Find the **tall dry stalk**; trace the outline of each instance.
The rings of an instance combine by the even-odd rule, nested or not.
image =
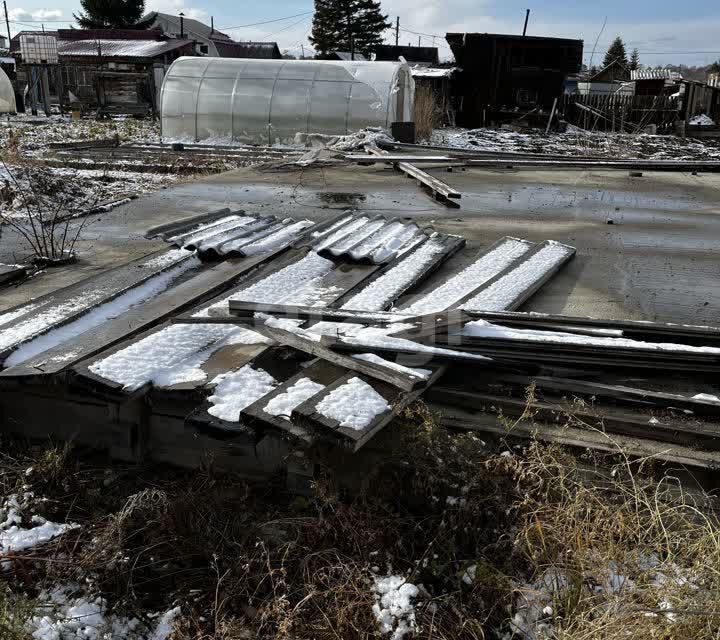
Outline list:
[[[425,140],[429,139],[434,129],[438,127],[440,123],[440,109],[434,92],[430,87],[422,86],[417,88],[415,96],[415,113],[416,135],[418,140]]]

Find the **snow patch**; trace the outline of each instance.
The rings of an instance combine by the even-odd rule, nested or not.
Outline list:
[[[331,392],[316,405],[316,410],[325,417],[336,421],[343,427],[347,427],[359,431],[371,424],[376,417],[390,410],[390,407],[385,399],[367,383],[360,379],[355,377]]]
[[[269,401],[263,410],[270,415],[289,419],[293,410],[298,406],[324,389],[324,385],[315,382],[307,378],[302,378],[283,393],[278,395]]]
[[[208,399],[212,406],[208,410],[208,414],[229,422],[240,422],[240,412],[245,408],[269,393],[278,385],[277,381],[262,369],[256,369],[249,365],[245,365],[240,370],[223,373],[214,378],[211,383],[217,385],[213,394]]]
[[[374,588],[377,602],[373,606],[373,612],[379,625],[381,634],[392,634],[390,640],[400,640],[407,634],[412,634],[416,627],[416,621],[413,601],[419,594],[419,589],[402,576],[388,576],[380,578],[374,578]]]

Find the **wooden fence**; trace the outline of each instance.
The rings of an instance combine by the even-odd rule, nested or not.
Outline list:
[[[609,94],[576,95],[564,95],[562,105],[566,120],[570,123],[589,130],[637,132],[650,125],[657,125],[659,131],[671,130],[679,115],[680,103],[678,99],[667,96],[644,96]]]

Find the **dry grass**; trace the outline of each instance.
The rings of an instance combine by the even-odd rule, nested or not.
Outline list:
[[[441,121],[441,111],[434,93],[429,87],[423,86],[417,88],[415,95],[415,113],[416,135],[418,142],[429,139],[434,129],[440,125]]]
[[[13,561],[16,576],[7,580],[5,602],[23,602],[36,595],[38,585],[90,580],[118,611],[136,615],[181,604],[184,613],[172,640],[234,640],[244,638],[327,639],[379,638],[373,613],[373,575],[403,574],[422,590],[416,609],[419,637],[437,640],[493,638],[510,631],[509,619],[539,595],[532,590],[551,570],[559,588],[545,595],[532,621],[534,631],[547,624],[561,640],[626,638],[718,639],[720,600],[720,530],[715,515],[692,502],[673,478],[658,482],[646,473],[649,462],[632,463],[621,456],[579,460],[562,449],[535,443],[511,455],[502,455],[473,434],[455,435],[437,427],[433,416],[420,406],[404,417],[405,446],[367,477],[363,492],[350,500],[337,489],[332,469],[326,466],[311,498],[293,497],[271,486],[253,487],[232,476],[215,477],[210,470],[190,474],[161,468],[144,469],[113,467],[66,449],[29,450],[8,442],[0,479],[7,495],[23,484],[47,500],[36,505],[42,516],[83,524],[57,541]],[[608,587],[619,574],[627,579],[622,590]],[[472,566],[476,578],[469,584],[461,579]]]

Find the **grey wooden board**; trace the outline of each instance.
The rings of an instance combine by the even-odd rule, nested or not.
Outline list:
[[[401,315],[379,312],[368,312],[338,309],[276,304],[251,303],[232,300],[229,304],[230,315],[242,318],[252,318],[257,313],[262,313],[279,317],[317,321],[343,322],[384,326],[403,319]]]
[[[28,270],[25,266],[14,265],[0,264],[0,286],[4,285],[22,278],[28,274]]]
[[[688,447],[614,434],[610,435],[596,431],[561,425],[518,423],[510,432],[499,422],[496,416],[469,410],[452,405],[435,403],[428,403],[428,408],[438,416],[438,422],[448,428],[492,434],[502,438],[534,439],[578,448],[582,450],[592,449],[606,453],[641,458],[650,458],[690,467],[715,470],[720,469],[720,452],[698,450]]]
[[[161,235],[164,239],[168,239],[164,236],[176,235],[184,233],[192,228],[196,228],[200,226],[230,215],[230,208],[223,208],[212,212],[183,218],[176,221],[150,228],[145,234],[146,238],[151,239]]]
[[[86,305],[76,305],[66,311],[63,315],[26,338],[15,343],[0,353],[0,363],[6,358],[12,350],[38,336],[76,320],[98,306],[107,303],[133,288],[138,286],[157,275],[176,267],[185,261],[191,259],[191,255],[171,264],[160,267],[143,268],[140,266],[156,257],[163,255],[168,250],[162,250],[107,271],[24,304],[18,305],[3,313],[21,311],[26,307],[27,311],[14,319],[13,325],[33,317],[42,312],[71,299],[86,299]],[[97,299],[93,299],[92,295],[101,292]],[[0,326],[0,336],[4,327]]]
[[[256,256],[238,261],[227,261],[200,272],[192,278],[119,316],[75,337],[24,362],[0,372],[0,378],[55,374],[82,361],[110,348],[118,343],[132,338],[153,325],[164,321],[172,315],[213,296],[241,276],[267,261],[267,256]]]
[[[292,413],[292,421],[324,435],[334,438],[341,444],[348,447],[354,451],[358,451],[375,435],[381,430],[406,407],[417,399],[425,389],[417,389],[411,392],[404,392],[391,384],[375,379],[365,377],[354,372],[349,372],[329,385],[321,392],[298,406]],[[381,396],[385,399],[390,408],[374,418],[370,424],[360,430],[340,425],[338,421],[321,414],[317,410],[317,405],[330,394],[354,378],[358,378],[369,385]],[[442,374],[443,370],[437,369],[427,384],[431,384]]]
[[[293,423],[289,417],[275,416],[267,413],[264,409],[270,401],[284,393],[302,379],[308,379],[316,383],[327,386],[345,374],[346,370],[331,363],[317,358],[308,366],[276,388],[275,390],[244,409],[241,414],[245,423],[253,427],[268,428],[277,430],[293,439],[304,440],[309,436],[304,428]]]
[[[277,342],[329,361],[334,364],[366,375],[371,378],[386,381],[406,391],[412,391],[424,385],[422,380],[373,363],[353,358],[344,354],[335,352],[323,345],[321,341],[317,341],[283,329],[272,328],[262,324],[252,325],[253,329]],[[363,353],[371,350],[367,348],[356,352]]]

